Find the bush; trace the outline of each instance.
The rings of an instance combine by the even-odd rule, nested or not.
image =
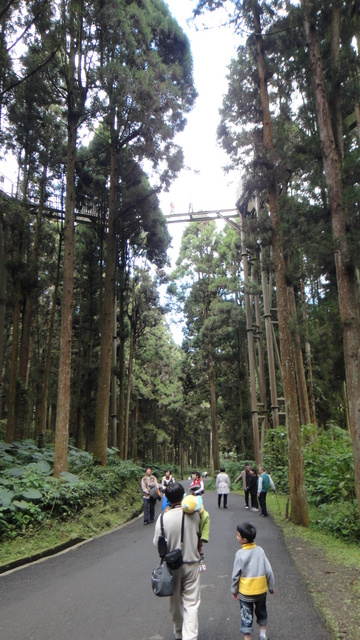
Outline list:
[[[360,541],[360,537],[359,518],[357,500],[341,502],[337,503],[333,502],[329,504],[322,504],[317,510],[317,517],[315,523],[316,528],[331,534],[335,537],[345,541],[354,542]]]
[[[53,448],[47,447],[39,449],[31,440],[18,443],[0,443],[0,466],[2,473],[0,480],[0,536],[12,536],[52,517],[65,519],[86,506],[91,505],[94,499],[98,497],[108,498],[139,482],[143,470],[131,461],[121,461],[115,454],[114,450],[109,450],[108,466],[104,468],[100,467],[93,467],[91,454],[69,447],[69,472],[61,473],[61,479],[57,479],[52,476],[53,460]]]

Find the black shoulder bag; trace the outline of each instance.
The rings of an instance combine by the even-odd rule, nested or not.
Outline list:
[[[161,536],[159,536],[158,547],[160,557],[165,559],[168,566],[171,570],[175,570],[179,568],[183,563],[182,546],[183,548],[184,521],[184,513],[182,513],[181,538],[181,547],[173,550],[174,551],[167,552],[167,540],[165,536],[164,526],[163,521],[163,512],[160,517],[161,531]]]

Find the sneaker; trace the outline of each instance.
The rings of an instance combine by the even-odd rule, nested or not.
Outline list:
[[[258,508],[254,508],[254,507],[250,509],[254,512],[258,512],[260,510]]]
[[[245,509],[249,509],[249,508],[246,504]]]

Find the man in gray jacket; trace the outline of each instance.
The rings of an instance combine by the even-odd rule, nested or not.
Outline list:
[[[184,514],[184,527],[182,553],[183,557],[183,563],[178,569],[174,570],[174,578],[175,582],[174,593],[170,598],[170,610],[174,625],[174,635],[176,640],[198,640],[198,611],[200,603],[200,574],[199,570],[200,518],[198,512],[190,514]],[[184,487],[179,483],[174,483],[166,488],[165,494],[170,503],[170,507],[163,513],[163,522],[168,552],[181,548],[181,535],[183,512],[181,508],[181,502],[184,495]],[[156,522],[153,543],[157,547],[161,532],[160,515]]]

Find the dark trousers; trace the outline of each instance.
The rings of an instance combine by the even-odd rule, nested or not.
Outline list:
[[[144,497],[143,499],[144,509],[144,522],[149,522],[149,515],[150,517],[150,522],[154,522],[155,503],[156,501],[152,498],[150,497],[149,499]]]
[[[257,493],[256,487],[255,486],[254,490],[250,490],[251,500],[251,504],[252,508],[258,508],[258,504]]]
[[[218,507],[221,507],[221,499],[223,496],[223,504],[224,508],[227,508],[227,500],[228,494],[218,494]]]
[[[245,489],[244,492],[245,500],[245,504],[248,508],[249,506],[249,489]]]
[[[261,510],[263,516],[267,516],[268,514],[266,504],[266,499],[267,493],[265,492],[261,492],[259,495],[259,502]]]

